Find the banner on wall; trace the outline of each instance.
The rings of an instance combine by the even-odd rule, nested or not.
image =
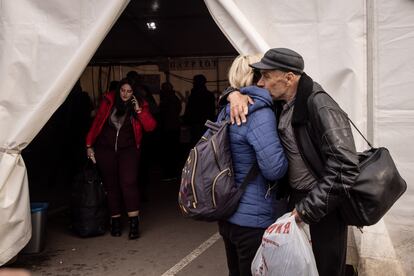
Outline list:
[[[192,70],[213,70],[217,69],[218,63],[218,59],[216,58],[173,58],[169,60],[169,70],[171,71]]]

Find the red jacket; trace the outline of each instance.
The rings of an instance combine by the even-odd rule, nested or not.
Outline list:
[[[98,110],[91,127],[86,137],[86,146],[93,146],[103,127],[111,112],[115,99],[115,91],[111,91],[104,95],[104,96]],[[148,132],[154,130],[156,126],[156,122],[149,111],[149,107],[148,103],[144,101],[141,112],[137,114],[138,120],[131,116],[131,122],[133,127],[135,139],[137,147],[141,144],[142,136],[144,131]]]

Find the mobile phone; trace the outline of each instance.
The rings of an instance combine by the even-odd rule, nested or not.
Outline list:
[[[132,97],[128,100],[127,104],[129,107],[134,108],[133,98]]]

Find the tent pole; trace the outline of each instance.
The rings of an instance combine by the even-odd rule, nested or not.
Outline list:
[[[376,59],[376,47],[375,10],[375,0],[366,0],[366,28],[367,38],[366,36],[367,44],[366,48],[367,54],[367,136],[368,140],[375,144],[374,119],[374,106],[375,100],[374,95],[376,91],[376,68],[377,64]]]

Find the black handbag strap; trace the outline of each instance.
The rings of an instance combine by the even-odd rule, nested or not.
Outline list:
[[[244,179],[240,187],[241,190],[242,188],[243,192],[247,186],[248,182],[252,180],[258,175],[259,169],[257,162],[255,162],[250,169],[248,173]]]
[[[356,126],[350,118],[349,118],[346,114],[347,118],[352,125],[362,137],[367,143],[370,147],[371,148],[373,148],[372,144],[370,143],[362,133]]]
[[[84,164],[82,168],[83,171],[87,170],[91,168],[95,168],[96,166],[90,158],[87,158],[87,159]]]
[[[353,122],[348,116],[346,112],[341,109],[342,111],[345,115],[348,120],[361,136],[367,143],[371,149],[372,148],[374,147],[372,145],[362,133],[356,126]],[[318,91],[314,94],[319,93],[324,93],[330,97],[335,103],[336,101],[332,98],[333,97],[324,91]]]

